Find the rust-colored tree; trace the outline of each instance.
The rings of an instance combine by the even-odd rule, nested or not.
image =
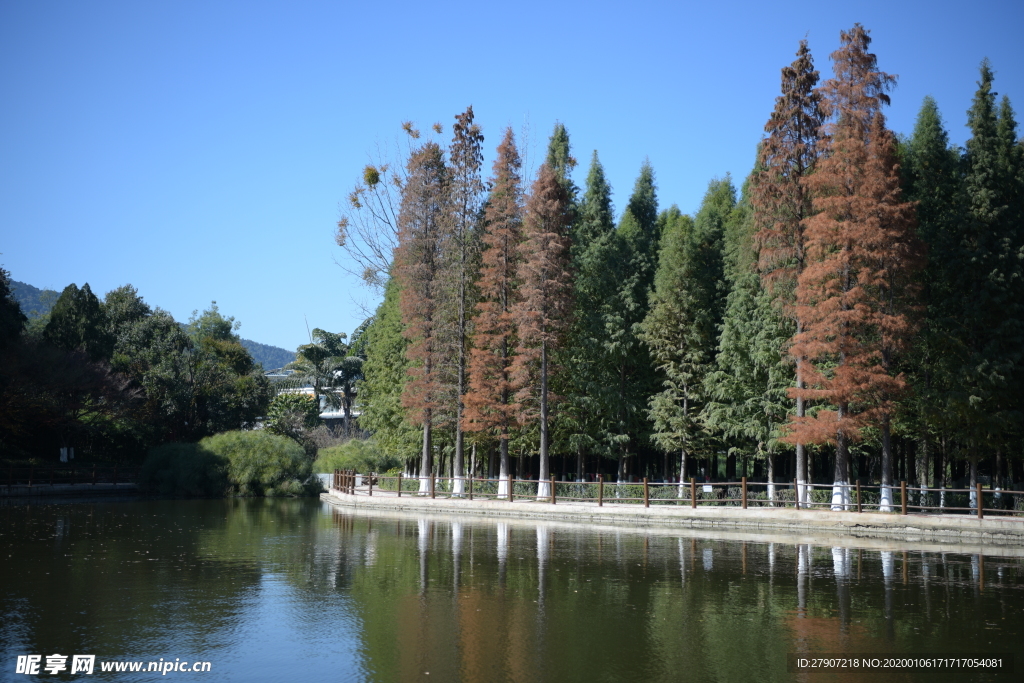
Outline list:
[[[519,420],[525,424],[536,421],[540,429],[538,498],[550,497],[548,430],[551,406],[556,398],[548,390],[555,368],[552,361],[553,354],[562,344],[570,321],[572,308],[572,284],[569,265],[571,207],[568,194],[550,167],[545,163],[540,169],[526,206],[518,272],[520,299],[513,308],[518,340],[515,358],[512,365],[512,375],[515,386]]]
[[[750,202],[754,212],[760,272],[763,283],[786,316],[795,319],[798,335],[802,329],[796,315],[795,296],[796,283],[806,264],[806,239],[804,221],[812,215],[812,196],[805,181],[813,172],[821,154],[820,130],[825,120],[821,105],[821,94],[815,89],[819,80],[806,41],[801,41],[795,62],[782,69],[782,90],[765,130],[767,134],[759,147],[758,165],[752,177]],[[797,440],[795,469],[800,500],[807,502],[807,455],[804,443]],[[805,399],[798,393],[794,412],[799,419],[805,415]],[[798,390],[804,389],[804,380],[797,362],[796,385]]]
[[[400,288],[400,306],[405,335],[409,342],[406,352],[411,363],[409,381],[403,386],[402,401],[408,421],[422,426],[423,434],[420,470],[420,491],[426,491],[432,467],[432,427],[441,403],[442,386],[440,372],[442,368],[443,348],[437,336],[436,324],[439,306],[439,275],[449,214],[448,174],[441,147],[430,141],[412,153],[408,163],[408,177],[404,186],[398,219],[398,245],[395,250],[393,271]]]
[[[509,431],[516,426],[516,407],[512,400],[511,366],[516,332],[516,324],[511,311],[517,299],[517,274],[523,215],[523,205],[520,170],[521,160],[511,127],[504,134],[493,168],[492,188],[487,202],[482,237],[482,264],[477,285],[479,294],[469,366],[469,389],[464,398],[466,410],[463,419],[464,428],[469,431],[488,433],[499,441],[499,496],[507,496],[507,479],[509,472]]]
[[[887,451],[889,426],[894,400],[907,389],[904,377],[894,372],[893,359],[912,334],[913,275],[921,262],[912,203],[902,202],[893,134],[887,130],[880,110],[896,77],[877,70],[876,56],[868,51],[870,36],[858,23],[851,31],[841,33],[842,47],[832,54],[836,76],[822,86],[824,108],[831,122],[826,125],[827,153],[804,183],[812,194],[815,214],[805,219],[806,264],[796,283],[796,312],[801,328],[792,348],[807,386],[792,391],[794,396],[824,404],[812,415],[792,418],[791,442],[836,444],[832,507],[839,510],[849,505],[850,441],[860,438],[865,425],[877,426],[883,433],[883,451]]]
[[[442,374],[444,402],[452,413],[455,451],[452,461],[453,493],[460,496],[464,490],[464,471],[463,396],[467,390],[468,335],[476,295],[473,280],[478,269],[479,247],[478,223],[484,188],[480,175],[483,135],[474,118],[471,105],[464,113],[456,115],[453,139],[449,151],[448,176],[449,210],[442,250],[442,267],[438,275],[439,311],[437,332],[442,354]]]

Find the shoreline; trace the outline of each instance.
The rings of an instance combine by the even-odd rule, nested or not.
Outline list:
[[[978,519],[967,515],[901,514],[869,512],[841,512],[787,508],[691,507],[656,505],[646,508],[641,505],[607,505],[600,507],[593,503],[551,503],[528,500],[495,500],[440,498],[432,499],[407,493],[400,498],[392,492],[376,490],[372,496],[366,494],[364,489],[352,494],[330,489],[319,498],[335,507],[455,515],[467,515],[494,520],[513,519],[547,520],[592,525],[596,524],[633,528],[662,528],[682,530],[714,530],[769,534],[795,535],[813,533],[852,538],[873,538],[923,542],[931,541],[1024,547],[1024,518],[1010,517]]]
[[[17,499],[51,497],[74,497],[131,494],[138,494],[138,484],[125,482],[116,484],[108,483],[53,484],[53,485],[43,483],[31,485],[19,484],[12,485],[0,484],[0,499]]]

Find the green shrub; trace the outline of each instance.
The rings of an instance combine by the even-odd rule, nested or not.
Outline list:
[[[192,496],[223,496],[229,488],[227,473],[228,467],[227,458],[204,449],[198,444],[172,443],[159,446],[151,449],[141,467],[139,478],[139,486],[141,491],[165,495]]]
[[[321,491],[319,480],[312,476],[311,465],[302,448],[290,439],[262,431],[231,431],[205,438],[199,443],[199,447],[227,460],[227,479],[236,494],[241,496],[310,495]]]
[[[316,460],[313,465],[315,472],[329,473],[337,469],[351,469],[361,473],[382,472],[397,467],[401,464],[398,459],[383,453],[378,449],[372,440],[351,439],[340,445],[320,449]]]

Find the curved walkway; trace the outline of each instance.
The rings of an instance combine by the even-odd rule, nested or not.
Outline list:
[[[568,502],[554,504],[519,498],[510,503],[504,500],[453,498],[431,498],[408,492],[399,497],[393,492],[374,489],[372,497],[364,486],[351,494],[332,489],[320,496],[323,501],[339,507],[471,515],[492,518],[522,518],[637,527],[654,527],[800,533],[811,532],[865,538],[891,538],[912,541],[930,541],[965,542],[1024,547],[1024,517],[987,517],[981,520],[969,515],[859,513],[785,508],[743,508],[735,507],[656,505],[646,508],[641,505]]]

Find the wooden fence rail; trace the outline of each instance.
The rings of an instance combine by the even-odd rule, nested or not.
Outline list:
[[[476,477],[440,477],[434,474],[422,479],[418,476],[359,474],[352,470],[336,470],[332,480],[332,489],[351,495],[408,495],[413,493],[431,497],[454,497],[513,501],[517,499],[530,499],[540,503],[579,502],[622,505],[687,505],[694,508],[713,506],[749,508],[776,507],[898,513],[966,513],[982,518],[987,514],[1024,516],[1024,491],[984,488],[979,484],[973,488],[925,488],[908,486],[905,481],[888,486],[852,484],[803,484],[804,500],[796,500],[797,482],[749,482],[745,476],[736,482],[651,482],[645,479],[639,482],[606,482],[601,474],[593,482],[547,481],[547,490],[540,496],[540,482],[535,479],[504,479]],[[463,481],[462,493],[454,493],[454,481]],[[889,503],[883,505],[883,489],[887,489]]]

